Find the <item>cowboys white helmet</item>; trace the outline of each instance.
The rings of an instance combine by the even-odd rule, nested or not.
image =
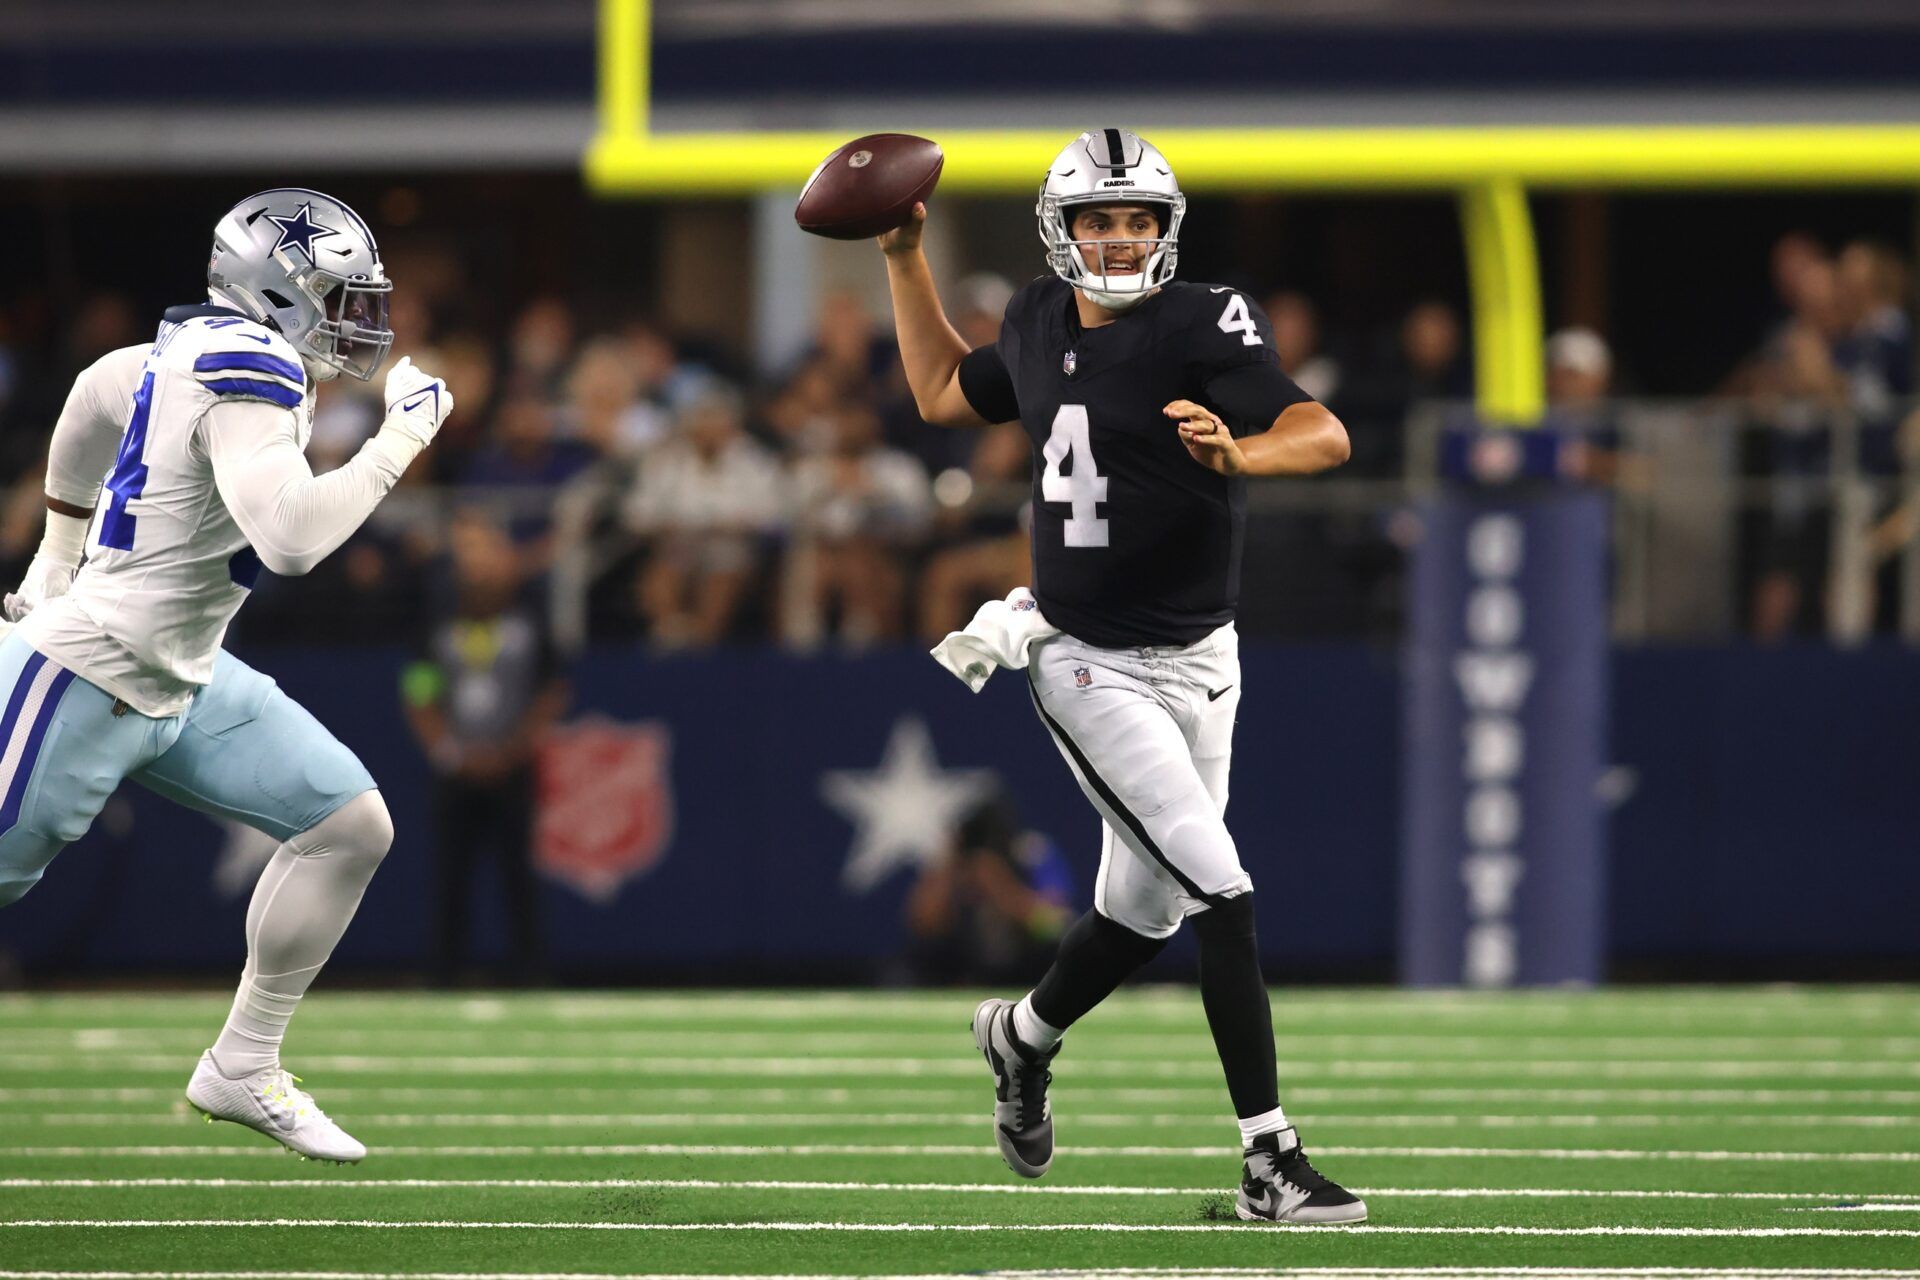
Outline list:
[[[300,187],[263,191],[239,203],[217,224],[207,278],[212,301],[238,309],[283,334],[318,381],[344,372],[368,381],[384,360],[394,339],[388,324],[388,296],[391,290],[371,230],[351,208],[333,197]]]
[[[1177,239],[1187,203],[1163,154],[1128,129],[1106,128],[1082,133],[1053,160],[1043,183],[1036,208],[1040,234],[1051,270],[1099,305],[1114,310],[1128,310],[1173,277],[1177,261]],[[1106,274],[1103,257],[1100,271],[1088,267],[1079,246],[1097,242],[1073,240],[1071,226],[1075,210],[1091,205],[1126,205],[1153,208],[1159,216],[1159,238],[1152,240],[1144,269],[1137,273]]]

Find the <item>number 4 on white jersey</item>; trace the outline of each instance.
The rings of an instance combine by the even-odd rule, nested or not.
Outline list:
[[[1096,515],[1097,504],[1108,501],[1108,478],[1099,475],[1091,447],[1089,416],[1085,405],[1063,404],[1058,411],[1042,455],[1046,464],[1042,479],[1042,500],[1070,503],[1070,516],[1064,523],[1064,545],[1071,547],[1105,547],[1109,545],[1109,521]],[[1071,456],[1072,474],[1062,474],[1061,463]]]

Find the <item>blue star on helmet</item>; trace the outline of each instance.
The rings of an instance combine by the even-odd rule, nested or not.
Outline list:
[[[286,248],[298,248],[307,258],[310,264],[317,265],[312,248],[313,240],[342,234],[336,229],[329,228],[313,221],[310,202],[305,202],[292,216],[267,215],[268,219],[279,229],[280,237],[273,249],[274,254]]]

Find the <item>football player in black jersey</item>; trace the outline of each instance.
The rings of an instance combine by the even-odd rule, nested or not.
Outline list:
[[[1106,128],[1080,135],[1051,163],[1036,210],[1050,268],[1010,301],[997,344],[972,351],[946,319],[920,244],[924,205],[906,226],[882,236],[902,360],[922,418],[942,426],[982,426],[1019,419],[1034,445],[1033,590],[1040,612],[1060,633],[1033,646],[1028,672],[1037,711],[1105,826],[1094,908],[1068,931],[1053,967],[1022,1001],[986,1000],[974,1014],[974,1037],[995,1072],[998,1145],[1012,1169],[1031,1178],[1047,1172],[1055,1145],[1047,1089],[1063,1032],[1159,950],[1189,915],[1201,948],[1201,995],[1239,1121],[1244,1157],[1238,1216],[1304,1223],[1362,1222],[1366,1205],[1312,1169],[1279,1103],[1271,1016],[1255,936],[1252,886],[1224,824],[1232,730],[1240,683],[1233,619],[1240,581],[1247,476],[1314,474],[1347,460],[1345,428],[1280,370],[1265,315],[1237,290],[1172,281],[1185,200],[1163,155],[1130,131]]]

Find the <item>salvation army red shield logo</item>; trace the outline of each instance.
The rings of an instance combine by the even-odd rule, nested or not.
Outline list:
[[[537,753],[538,805],[535,826],[535,864],[543,873],[565,883],[596,903],[610,901],[629,880],[652,869],[663,857],[671,841],[674,813],[670,770],[671,736],[667,724],[656,721],[624,723],[594,716],[551,730]]]

